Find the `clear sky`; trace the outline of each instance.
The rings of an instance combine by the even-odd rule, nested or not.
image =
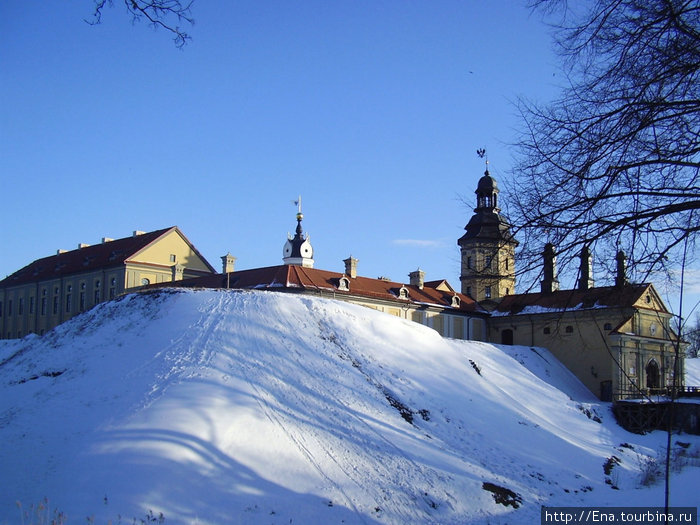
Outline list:
[[[360,275],[406,281],[408,272],[420,267],[428,280],[444,278],[459,287],[459,255],[456,243],[473,211],[475,186],[485,167],[475,150],[486,147],[493,176],[502,178],[509,171],[517,116],[513,103],[518,96],[543,101],[553,99],[561,76],[546,25],[526,9],[524,0],[458,1],[327,1],[252,1],[196,0],[191,43],[178,51],[167,32],[132,22],[120,0],[104,12],[102,25],[88,26],[93,1],[4,0],[0,5],[0,181],[1,185],[0,276],[4,277],[37,258],[86,243],[177,225],[218,270],[221,256],[229,251],[238,258],[237,269],[280,264],[287,232],[294,232],[297,195],[303,195],[304,229],[311,234],[317,268],[343,271],[342,259],[354,255]]]

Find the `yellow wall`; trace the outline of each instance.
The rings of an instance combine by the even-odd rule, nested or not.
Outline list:
[[[179,231],[174,229],[132,257],[133,261],[121,266],[96,270],[33,283],[0,289],[0,301],[2,305],[2,314],[0,318],[0,338],[19,338],[31,333],[42,334],[63,322],[103,301],[112,299],[128,291],[140,288],[146,278],[150,284],[173,281],[174,265],[186,265],[181,278],[195,277],[210,272],[209,267],[191,248]],[[171,255],[175,255],[176,262],[171,262]],[[11,301],[12,306],[11,313],[8,307]]]
[[[130,262],[135,262],[161,265],[169,267],[178,264],[182,265],[189,269],[210,272],[210,269],[191,247],[178,230],[172,230],[147,247],[140,251],[129,259]]]
[[[514,245],[505,243],[499,244],[472,241],[461,249],[461,293],[470,295],[477,301],[482,301],[486,299],[497,299],[515,293],[515,267]],[[490,297],[487,297],[486,286],[491,288]],[[488,258],[490,258],[490,265],[488,265]]]
[[[490,318],[490,341],[503,344],[505,331],[510,330],[513,336],[513,345],[538,346],[547,348],[597,396],[601,395],[602,382],[610,382],[613,392],[631,392],[630,379],[643,388],[647,388],[645,368],[651,359],[655,359],[663,369],[660,387],[671,385],[671,378],[673,345],[667,332],[670,315],[659,311],[616,308],[601,308],[549,314],[524,315]],[[629,378],[621,374],[616,362],[620,362]],[[620,335],[609,334],[620,325]],[[651,324],[656,324],[655,336],[651,335]]]

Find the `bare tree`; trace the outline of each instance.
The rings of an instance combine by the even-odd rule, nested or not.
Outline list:
[[[700,358],[700,315],[696,315],[694,325],[687,327],[685,332],[683,335],[688,344],[686,351],[686,356],[692,358]]]
[[[559,266],[565,269],[585,245],[594,245],[600,257],[614,264],[614,253],[620,248],[627,252],[629,269],[638,280],[643,280],[653,271],[673,271],[683,249],[693,254],[696,235],[700,229],[700,4],[699,0],[595,0],[567,5],[565,0],[535,0],[532,7],[550,18],[562,14],[554,29],[556,47],[562,57],[567,80],[559,99],[545,106],[523,100],[519,104],[523,125],[517,147],[516,166],[508,185],[513,205],[507,210],[521,240],[520,260],[532,263],[524,268],[538,266],[543,243],[551,242],[558,248]]]
[[[192,37],[179,25],[183,23],[191,26],[195,23],[190,10],[194,0],[123,0],[126,8],[134,22],[145,20],[155,28],[162,28],[171,33],[176,46],[181,49]],[[91,19],[85,21],[92,25],[99,24],[102,19],[103,11],[106,6],[113,7],[113,0],[94,0],[95,8]]]

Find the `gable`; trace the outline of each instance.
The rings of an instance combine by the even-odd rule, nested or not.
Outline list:
[[[455,291],[448,281],[444,279],[440,280],[424,282],[424,286],[430,288],[441,291],[454,293]]]
[[[165,233],[157,239],[141,249],[128,258],[126,262],[154,264],[165,266],[181,265],[191,270],[198,270],[206,272],[216,272],[206,260],[177,228],[173,228]]]
[[[652,284],[649,284],[646,288],[640,295],[633,305],[637,308],[653,310],[658,312],[669,313],[669,312],[663,300],[659,295]]]

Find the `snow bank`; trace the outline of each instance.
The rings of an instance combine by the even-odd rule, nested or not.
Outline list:
[[[269,292],[165,290],[146,295],[132,295],[101,305],[41,337],[0,343],[0,524],[19,522],[18,500],[25,510],[45,497],[73,523],[94,516],[96,523],[164,515],[166,523],[539,523],[540,505],[663,505],[661,487],[639,488],[639,459],[653,456],[665,437],[659,433],[639,437],[616,427],[607,405],[599,403],[545,350],[443,339],[431,329],[361,307],[324,299]],[[675,491],[674,505],[696,505],[690,489]],[[610,475],[602,467],[612,455],[620,460]],[[698,480],[697,467],[680,474]],[[697,438],[682,437],[696,451]]]

